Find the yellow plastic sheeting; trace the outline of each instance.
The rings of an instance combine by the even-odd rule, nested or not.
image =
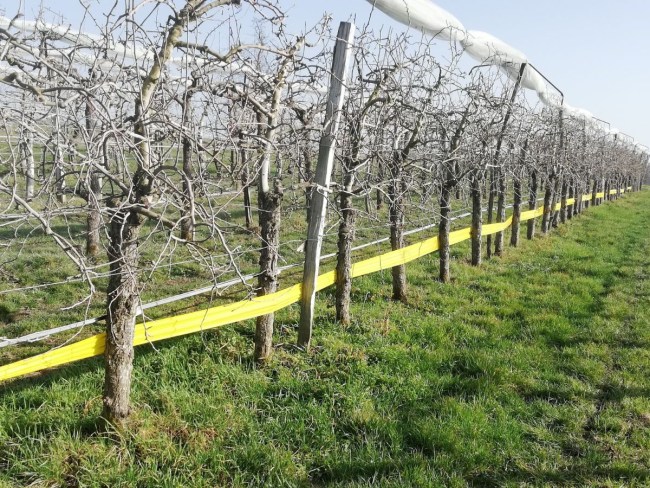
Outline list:
[[[135,346],[211,329],[278,311],[300,300],[302,287],[298,284],[273,294],[199,311],[136,325],[134,340]],[[0,381],[6,380],[103,354],[105,350],[106,337],[103,333],[70,345],[0,367]],[[352,277],[359,277],[413,261],[439,249],[438,238],[434,237],[416,244],[353,264],[352,269]],[[335,283],[335,271],[319,275],[316,289],[320,291]],[[464,229],[450,233],[450,246],[471,238],[471,229]]]
[[[84,359],[103,354],[105,350],[105,333],[97,335],[73,344],[49,351],[46,353],[29,358],[0,367],[0,381],[18,377],[50,368],[78,361]]]
[[[253,318],[278,311],[300,300],[302,287],[298,284],[273,294],[199,311],[136,325],[134,345],[140,345],[211,329]],[[0,381],[7,380],[103,354],[105,350],[106,336],[102,333],[67,346],[52,350],[42,354],[0,367]],[[351,272],[353,278],[359,277],[407,263],[439,250],[438,236],[433,238],[353,264]],[[484,225],[481,234],[485,236],[504,231],[512,225],[512,216],[504,222]],[[318,276],[316,289],[320,291],[334,284],[336,279],[335,270]],[[450,233],[450,246],[471,239],[471,228],[467,228]],[[522,222],[542,216],[545,209],[541,208],[522,212],[520,220]],[[574,204],[574,199],[569,199],[566,204]],[[584,195],[583,199],[590,199],[592,195]],[[599,193],[597,198],[603,198],[605,194]],[[558,203],[556,210],[561,209]]]
[[[408,263],[426,255],[434,252],[439,249],[438,237],[434,237],[413,245],[408,246],[399,250],[393,251],[353,264],[351,272],[354,278],[359,277],[396,266]],[[458,231],[450,232],[449,241],[450,246],[471,239],[471,228],[466,228]],[[317,289],[320,290],[330,285],[321,284],[321,279],[328,274],[319,277]]]
[[[526,211],[521,213],[520,220],[522,222],[523,222],[537,218],[542,216],[544,212],[544,208],[543,207],[539,207],[538,209]]]
[[[210,329],[277,311],[298,301],[301,293],[301,285],[293,286],[269,295],[235,303],[136,325],[134,345],[139,345]],[[79,342],[10,364],[0,367],[0,381],[2,381],[103,354],[105,350],[106,335],[102,333]]]
[[[512,222],[512,216],[505,221],[500,223],[496,223],[483,225],[482,230],[482,235],[487,236],[492,235],[505,230],[511,226]]]

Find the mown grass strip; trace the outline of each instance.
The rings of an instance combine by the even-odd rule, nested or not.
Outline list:
[[[343,329],[335,323],[330,291],[320,300],[314,350],[309,354],[298,353],[293,346],[299,310],[294,305],[278,314],[278,349],[269,367],[257,370],[250,359],[251,323],[167,342],[138,356],[135,370],[134,411],[128,434],[110,439],[96,430],[103,370],[98,359],[0,388],[0,479],[8,485],[77,483],[82,486],[499,486],[643,486],[650,483],[650,193],[644,192],[591,210],[548,237],[530,241],[477,269],[467,265],[467,244],[453,248],[455,281],[449,287],[436,282],[436,257],[424,258],[408,265],[410,301],[407,305],[390,301],[390,271],[370,275],[354,282],[353,324]]]

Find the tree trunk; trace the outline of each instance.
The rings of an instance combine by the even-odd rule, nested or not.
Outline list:
[[[100,230],[102,226],[101,207],[102,192],[101,194],[102,180],[101,176],[98,172],[91,169],[90,182],[90,186],[88,194],[88,203],[89,207],[88,211],[87,220],[86,255],[93,258],[97,257],[101,248],[101,243]]]
[[[569,182],[568,189],[567,199],[574,199],[574,203],[569,205],[567,201],[567,214],[566,216],[567,220],[571,220],[575,212],[576,204],[575,205],[576,199],[574,196],[575,194],[575,185]]]
[[[494,206],[497,189],[496,174],[496,169],[492,167],[491,172],[489,194],[488,201],[487,214],[487,218],[488,224],[493,223]],[[487,258],[491,258],[492,254],[492,235],[489,235],[486,242]]]
[[[35,169],[35,165],[33,147],[33,136],[31,132],[26,129],[24,139],[21,145],[22,146],[25,164],[25,198],[27,202],[31,201],[34,195]]]
[[[390,240],[392,250],[397,250],[404,247],[404,195],[406,188],[401,169],[402,161],[399,151],[395,151],[395,153],[391,159],[391,179],[389,187],[389,194]],[[405,265],[399,265],[392,268],[392,281],[393,293],[392,298],[406,303],[406,274]]]
[[[181,238],[190,242],[194,240],[195,235],[195,214],[194,183],[194,172],[192,166],[192,144],[189,137],[185,135],[182,140],[182,168],[183,186],[184,214],[181,223]]]
[[[558,201],[562,202],[561,201],[562,196],[561,187],[561,178],[557,177],[554,184],[552,201],[551,208],[553,209],[551,225],[555,228],[557,228],[559,223],[559,218],[560,212],[559,210],[555,210],[557,206]]]
[[[102,177],[100,172],[94,168],[95,161],[91,161],[89,171],[89,185],[87,201],[89,207],[87,219],[86,254],[93,260],[98,256],[101,244],[100,239],[100,228],[102,224],[101,212],[102,196]],[[90,140],[94,139],[95,130],[97,129],[95,118],[95,108],[91,100],[87,98],[85,108],[85,126],[87,133],[86,137]],[[101,147],[101,160],[96,161],[96,164],[103,164],[105,160],[106,143]]]
[[[258,193],[259,203],[259,217],[262,246],[260,254],[260,273],[258,277],[258,296],[264,296],[276,292],[278,285],[278,252],[281,215],[281,205],[283,194],[280,184],[276,179],[273,190],[265,192],[260,188]],[[255,338],[255,345],[254,358],[259,363],[263,363],[270,358],[272,351],[272,341],[274,322],[274,314],[268,314],[257,318]]]
[[[529,199],[529,210],[537,210],[537,195],[538,187],[537,174],[537,170],[533,169],[530,176]],[[537,219],[534,218],[527,221],[527,239],[531,240],[534,238]]]
[[[498,169],[498,192],[497,215],[497,222],[501,223],[506,221],[506,210],[505,206],[506,186],[506,178],[505,171],[501,168]],[[495,239],[495,256],[502,256],[504,249],[504,238],[505,232],[501,231],[496,234]]]
[[[196,226],[195,211],[194,182],[195,176],[192,165],[192,157],[193,149],[192,141],[188,133],[191,125],[191,100],[193,92],[191,90],[195,86],[194,82],[192,86],[186,93],[183,100],[182,119],[183,131],[181,141],[182,148],[183,208],[183,213],[181,223],[181,238],[189,242],[194,241],[195,235],[195,224]]]
[[[115,200],[108,203],[112,212],[110,224],[110,244],[108,250],[110,265],[110,274],[107,292],[107,325],[105,359],[105,377],[103,401],[103,418],[115,426],[120,427],[128,415],[130,408],[129,403],[134,353],[133,343],[136,313],[139,300],[139,290],[137,272],[139,259],[138,240],[140,229],[142,223],[137,214],[119,210],[120,201]]]
[[[384,196],[380,188],[384,180],[384,169],[383,165],[380,161],[377,167],[377,176],[376,199],[376,209],[379,213],[383,205]]]
[[[457,201],[461,199],[461,189],[460,185],[456,185],[455,197]],[[454,170],[455,174],[460,174],[460,164],[457,159],[454,166]]]
[[[351,321],[350,310],[350,298],[352,283],[351,271],[352,263],[352,246],[355,236],[356,213],[353,206],[352,196],[349,192],[352,180],[352,173],[346,173],[343,190],[340,194],[339,199],[340,210],[342,215],[340,225],[339,223],[337,246],[338,244],[335,301],[336,311],[336,320],[344,325],[348,325]]]
[[[521,205],[522,200],[521,193],[521,180],[518,175],[515,174],[513,183],[514,189],[513,214],[512,219],[512,227],[510,245],[514,247],[517,247],[519,243],[520,233]]]
[[[450,249],[449,238],[451,223],[450,219],[451,207],[451,198],[452,186],[445,180],[442,186],[440,198],[440,208],[441,220],[439,226],[439,259],[440,263],[439,278],[441,282],[448,283],[451,281],[450,270]]]
[[[252,208],[251,191],[251,184],[250,179],[248,157],[246,149],[242,147],[240,151],[242,166],[242,174],[241,181],[243,189],[244,207],[244,211],[246,228],[250,230],[253,226]]]
[[[58,143],[55,150],[55,161],[54,174],[56,190],[56,195],[57,201],[61,203],[65,203],[67,199],[65,192],[66,188],[63,170],[64,159],[63,158],[63,151]]]
[[[567,220],[568,207],[567,202],[567,197],[569,185],[566,176],[562,181],[561,192],[560,211],[559,215],[561,224],[565,224]]]
[[[553,209],[552,207],[553,193],[554,177],[551,177],[547,182],[545,187],[544,204],[544,210],[542,224],[542,232],[547,235],[550,229]]]
[[[482,262],[482,183],[479,171],[475,171],[472,176],[471,183],[472,213],[472,222],[471,231],[472,237],[471,241],[472,253],[471,264],[474,266],[480,266]]]
[[[592,192],[591,205],[594,206],[598,205],[598,196],[597,198],[598,190],[598,180],[594,179]]]
[[[133,347],[136,308],[139,300],[138,272],[139,258],[137,241],[144,219],[132,211],[119,209],[120,202],[116,200],[109,203],[113,210],[111,217],[109,255],[110,275],[107,293],[107,322],[105,380],[103,404],[104,408],[104,418],[113,425],[120,426],[129,413],[129,401],[134,352]],[[136,140],[137,160],[138,167],[131,182],[131,195],[128,206],[145,206],[152,187],[151,172],[151,139],[148,133],[148,114],[154,92],[160,81],[161,74],[193,12],[193,6],[188,3],[179,11],[167,33],[163,44],[140,88],[140,92],[135,104],[134,133],[138,136]]]

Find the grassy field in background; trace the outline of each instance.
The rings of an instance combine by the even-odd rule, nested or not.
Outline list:
[[[453,248],[452,285],[438,284],[436,254],[408,266],[409,304],[391,302],[390,270],[354,281],[353,325],[343,328],[334,322],[333,289],[319,294],[314,348],[307,354],[294,350],[299,310],[296,305],[278,314],[275,355],[269,366],[259,369],[252,364],[252,322],[137,349],[134,375],[133,412],[128,433],[109,435],[97,429],[103,376],[102,359],[87,361],[0,386],[0,486],[491,486],[648,486],[650,480],[650,191],[592,209],[547,237],[528,242],[477,269],[468,265],[468,243]]]

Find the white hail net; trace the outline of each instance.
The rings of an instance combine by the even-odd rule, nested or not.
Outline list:
[[[438,39],[448,40],[459,42],[467,54],[480,63],[497,66],[511,79],[516,81],[520,75],[522,64],[527,64],[520,79],[522,87],[536,92],[543,103],[548,106],[562,108],[565,115],[590,123],[594,120],[592,114],[586,110],[573,107],[563,102],[539,72],[530,66],[527,56],[505,42],[486,32],[465,29],[463,25],[455,16],[438,6],[430,0],[365,0],[370,4],[395,20],[401,23]]]

